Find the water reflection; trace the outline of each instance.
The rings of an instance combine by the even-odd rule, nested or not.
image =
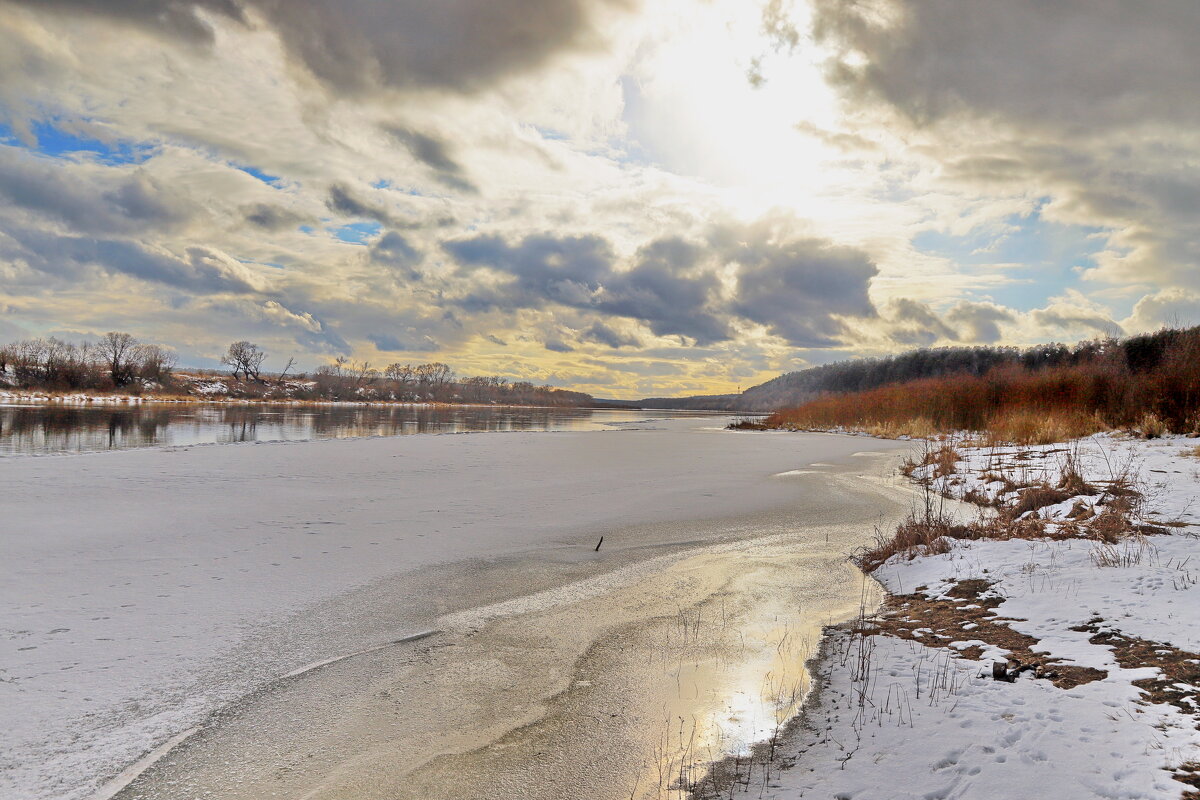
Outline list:
[[[698,412],[651,412],[565,408],[362,406],[306,406],[203,404],[146,404],[138,406],[77,406],[57,405],[0,406],[0,455],[71,453],[156,446],[263,441],[295,441],[315,439],[478,431],[557,430],[594,430],[610,425],[664,416],[699,416]]]

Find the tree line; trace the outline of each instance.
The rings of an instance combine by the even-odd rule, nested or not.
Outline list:
[[[0,347],[0,373],[9,378],[11,383],[24,388],[41,388],[53,390],[113,390],[138,384],[139,388],[149,385],[163,386],[169,383],[176,364],[175,354],[162,346],[140,342],[127,332],[108,332],[96,342],[73,343],[53,337],[22,340]]]
[[[340,356],[332,362],[317,368],[312,377],[313,391],[317,397],[344,400],[385,400],[411,402],[483,403],[556,406],[588,406],[594,401],[591,395],[523,381],[513,381],[501,376],[470,376],[458,377],[450,366],[441,362],[414,364],[392,363],[378,370],[365,361],[356,362]]]
[[[178,372],[176,354],[161,345],[142,343],[126,332],[108,332],[96,342],[73,343],[52,337],[21,340],[0,347],[0,375],[9,386],[50,391],[125,391],[133,393],[189,393],[200,381],[208,385],[207,395],[226,394],[245,398],[510,404],[515,405],[583,406],[592,404],[591,395],[497,376],[457,376],[450,366],[441,362],[414,364],[393,363],[379,370],[365,361],[357,362],[341,356],[311,373],[293,373],[294,359],[289,359],[280,372],[270,373],[263,369],[269,354],[257,344],[244,340],[232,342],[219,360],[230,369],[228,379],[213,380],[213,375],[199,377]],[[222,391],[212,392],[215,382]]]
[[[1143,372],[1157,368],[1169,354],[1197,336],[1200,328],[1171,329],[1120,339],[1110,338],[1086,341],[1075,344],[1050,343],[1025,348],[990,346],[933,348],[920,349],[893,356],[837,362],[786,374],[745,391],[733,404],[737,410],[770,411],[802,404],[825,396],[856,393],[918,380],[956,376],[982,377],[1001,369],[1016,369],[1032,372],[1084,366],[1106,366],[1118,371]]]
[[[867,365],[862,373],[844,372],[838,376],[880,381],[859,390],[829,391],[777,411],[769,423],[784,427],[855,427],[899,430],[918,422],[931,431],[967,430],[1000,432],[1007,441],[1054,441],[1106,429],[1138,429],[1150,435],[1160,431],[1200,435],[1200,326],[1187,329],[1167,329],[1134,337],[1084,342],[1074,346],[1048,345],[1022,350],[979,348],[977,361],[964,360],[970,353],[957,352],[923,351]],[[884,377],[902,365],[911,369],[912,378],[883,381]]]

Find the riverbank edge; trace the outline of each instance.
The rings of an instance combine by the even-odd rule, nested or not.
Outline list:
[[[958,689],[957,681],[996,682],[1000,687],[1018,680],[1048,682],[1062,689],[1101,679],[1106,671],[1074,666],[1073,659],[1051,651],[1022,655],[1026,663],[1015,657],[1014,648],[991,645],[980,640],[965,648],[958,642],[922,640],[921,610],[913,612],[910,601],[944,601],[942,627],[932,629],[936,635],[949,628],[976,629],[982,620],[1006,631],[1029,620],[1004,616],[997,610],[1006,600],[988,596],[989,587],[1002,584],[1003,577],[981,586],[970,586],[968,595],[954,596],[953,589],[972,580],[948,582],[950,591],[931,590],[924,584],[905,590],[893,585],[905,566],[919,565],[943,558],[954,559],[956,547],[968,548],[970,544],[950,541],[945,550],[937,541],[904,550],[875,564],[861,565],[862,555],[846,557],[857,562],[864,576],[879,585],[882,600],[875,609],[863,608],[858,619],[824,627],[817,655],[807,664],[812,685],[799,713],[789,721],[776,740],[756,745],[748,758],[729,757],[711,764],[710,775],[691,797],[704,800],[754,793],[763,798],[792,798],[820,794],[816,787],[796,779],[802,774],[831,774],[850,769],[847,764],[854,755],[872,757],[872,752],[862,753],[863,741],[856,736],[854,748],[846,748],[833,737],[843,710],[853,707],[849,692],[839,690],[850,686],[864,698],[868,681],[854,671],[852,648],[874,650],[876,641],[891,645],[893,661],[896,644],[910,648],[911,657],[901,661],[918,672],[933,650],[946,653],[946,670],[951,671],[950,695]],[[1157,675],[1128,681],[1133,690],[1132,705],[1163,708],[1172,713],[1182,711],[1192,735],[1182,735],[1190,755],[1173,755],[1159,767],[1168,787],[1177,790],[1184,800],[1200,799],[1200,722],[1200,706],[1195,705],[1195,693],[1174,687],[1182,686],[1178,662],[1200,664],[1200,653],[1183,650],[1166,642],[1128,636],[1113,628],[1113,623],[1097,616],[1085,625],[1070,628],[1113,651],[1119,672],[1142,676],[1156,670]],[[912,438],[925,444],[927,456],[924,464],[907,463],[901,470],[914,489],[914,517],[922,487],[928,516],[931,494],[949,500],[966,500],[986,510],[1000,506],[996,498],[980,492],[988,477],[968,455],[964,462],[955,450],[955,437]],[[1200,534],[1186,532],[1188,525],[1200,529],[1200,522],[1182,522],[1182,516],[1165,520],[1156,511],[1142,517],[1141,506],[1128,515],[1128,538],[1100,541],[1090,556],[1096,568],[1121,565],[1097,560],[1097,551],[1115,553],[1119,542],[1127,565],[1141,563],[1141,556],[1129,556],[1131,540],[1138,541],[1139,554],[1146,551],[1146,536],[1170,536],[1173,544],[1185,544],[1184,552],[1200,554]],[[1078,498],[1078,493],[1033,508],[1007,522],[1018,526],[1022,519],[1047,520],[1052,531],[1046,536],[1029,535],[1028,530],[998,537],[1008,543],[1050,548],[1065,541],[1056,535],[1056,526],[1068,527],[1076,524],[1061,506]],[[1066,460],[1046,469],[1049,474],[1058,469],[1057,482],[1083,477],[1077,461],[1081,442],[1099,439],[1124,439],[1136,451],[1148,441],[1109,433],[1046,445],[1012,446],[1009,450],[1020,453],[1068,453]],[[1152,485],[1150,473],[1165,473],[1142,462],[1134,463],[1131,457],[1119,482],[1137,487],[1140,496]],[[1200,458],[1200,449],[1193,438],[1169,435],[1155,444],[1177,449],[1175,458]],[[1005,574],[1003,560],[975,554],[983,573]],[[996,451],[995,445],[986,448],[960,433],[960,447]],[[1191,495],[1200,495],[1200,469],[1191,474]],[[1175,484],[1168,493],[1172,498],[1188,492]],[[1099,502],[1089,510],[1096,516],[1106,513]],[[935,455],[947,449],[957,457],[953,460]],[[918,795],[928,786],[905,786]],[[828,752],[817,752],[806,762],[805,755],[824,746]],[[1200,677],[1200,670],[1185,671],[1188,678]],[[839,694],[846,705],[830,699],[831,693]],[[867,791],[854,797],[883,797]],[[863,732],[852,721],[849,729],[857,734]],[[846,754],[844,758],[830,759],[837,750]],[[933,765],[930,774],[936,773],[943,765]],[[1079,677],[1090,669],[1098,675]],[[817,781],[823,791],[828,789],[826,782]],[[842,430],[809,432],[848,433]],[[917,567],[915,574],[930,573]],[[1170,693],[1184,691],[1182,698]],[[908,725],[914,724],[910,709]],[[1038,488],[1048,484],[1043,478]],[[1169,724],[1159,720],[1164,730]]]

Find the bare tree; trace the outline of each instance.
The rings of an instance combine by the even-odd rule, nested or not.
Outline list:
[[[108,370],[114,385],[119,386],[129,383],[134,378],[133,367],[134,358],[138,345],[137,341],[131,334],[120,332],[107,332],[95,346],[96,351]]]
[[[349,370],[357,386],[361,387],[375,381],[379,376],[379,372],[370,366],[369,362],[365,361],[357,363],[351,362]]]
[[[403,384],[409,384],[413,379],[414,371],[412,366],[407,364],[393,363],[385,368],[384,374],[388,379],[398,381]]]
[[[221,357],[221,362],[233,368],[233,378],[237,378],[240,371],[244,380],[252,378],[256,381],[260,380],[261,368],[267,354],[255,344],[248,341],[242,340],[231,344],[226,354]]]
[[[277,384],[282,385],[289,371],[291,371],[295,364],[295,358],[291,356],[283,369],[279,374],[277,381]]]
[[[177,363],[177,359],[175,353],[159,345],[147,344],[137,348],[135,357],[138,364],[137,372],[143,378],[161,383],[168,380]]]

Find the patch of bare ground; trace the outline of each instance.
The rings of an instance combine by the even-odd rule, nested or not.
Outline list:
[[[1018,620],[999,616],[994,612],[1003,599],[986,595],[993,583],[982,579],[957,581],[941,598],[932,599],[921,593],[889,596],[878,618],[858,631],[862,635],[887,635],[916,642],[932,648],[944,648],[952,641],[977,640],[1008,651],[1010,656],[1006,675],[1030,672],[1036,678],[1045,678],[1061,688],[1069,688],[1102,679],[1108,674],[1103,671],[1058,661],[1033,651],[1039,640],[1011,628],[1007,623]],[[971,645],[957,652],[964,658],[979,660],[984,656],[980,645]]]
[[[1078,632],[1091,633],[1089,643],[1110,647],[1114,658],[1121,667],[1128,669],[1151,667],[1158,668],[1158,676],[1131,682],[1143,691],[1143,702],[1171,705],[1192,719],[1200,730],[1200,654],[1179,649],[1170,645],[1127,635],[1106,625],[1102,618],[1094,618],[1087,623],[1072,629]],[[1182,795],[1185,800],[1200,800],[1200,762],[1187,762],[1170,771],[1177,780],[1193,788]]]
[[[1176,780],[1192,788],[1181,795],[1182,800],[1200,800],[1200,762],[1187,762],[1178,766],[1172,773]]]

